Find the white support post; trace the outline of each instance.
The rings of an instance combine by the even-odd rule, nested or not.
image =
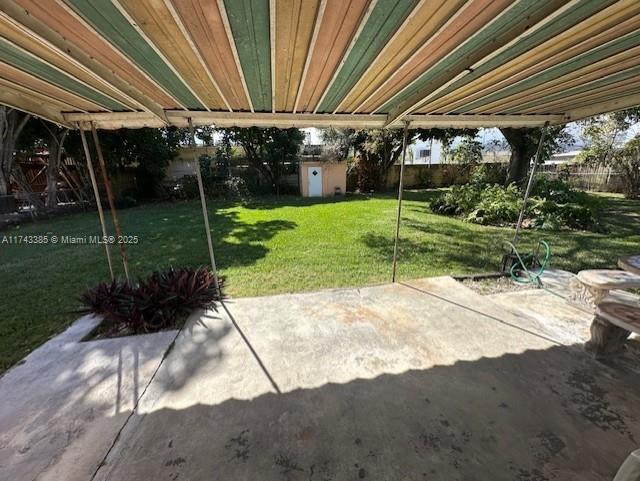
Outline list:
[[[515,246],[517,242],[519,233],[523,220],[527,202],[532,188],[537,167],[540,157],[549,122],[547,121],[541,131],[539,142],[535,156],[533,165],[531,168],[530,174],[521,209],[513,238],[512,243]]]
[[[190,133],[190,141],[192,149],[196,175],[199,191],[205,229],[207,238],[210,260],[214,278],[214,284],[220,301],[222,298],[221,291],[217,271],[209,223],[207,206],[201,174],[198,156],[196,151],[195,134],[191,117],[189,117],[188,122]]]
[[[403,150],[399,177],[398,198],[397,209],[396,228],[395,232],[393,256],[392,267],[392,283],[396,283],[397,256],[398,252],[399,234],[401,218],[401,213],[403,190],[403,183],[404,169],[406,158],[409,122],[405,121],[404,125],[403,140]]]
[[[107,169],[98,136],[96,127],[94,122],[91,122],[92,134],[100,167],[109,205],[113,223],[116,233],[120,254],[124,269],[125,277],[128,284],[130,280],[128,262],[128,257],[126,251],[125,244],[122,238],[123,236],[118,217],[110,182],[107,173]]]
[[[89,173],[94,193],[103,236],[106,256],[110,273],[111,281],[115,280],[110,251],[108,241],[106,243],[107,233],[103,210],[99,191],[96,179],[90,152],[84,131],[78,124],[82,143],[87,163]]]

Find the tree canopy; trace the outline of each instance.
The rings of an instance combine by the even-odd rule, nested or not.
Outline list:
[[[404,133],[404,129],[374,129],[364,130],[342,129],[326,129],[321,132],[323,140],[338,159],[345,159],[350,151],[353,151],[358,180],[358,188],[364,191],[377,190],[381,188],[389,169],[401,158]],[[438,140],[448,146],[457,135],[476,136],[477,129],[408,129],[408,145],[416,141]]]
[[[216,129],[223,137],[223,141],[233,142],[241,146],[245,153],[248,163],[255,171],[259,172],[272,187],[275,193],[279,193],[283,177],[286,173],[286,166],[295,162],[305,137],[304,133],[296,128],[281,129],[277,128],[260,128],[256,127],[244,128],[231,127],[233,128]]]
[[[595,165],[600,165],[608,167],[619,174],[623,184],[625,195],[630,198],[640,198],[640,133],[628,139],[629,132],[632,127],[640,122],[640,107],[638,107],[591,118],[582,122],[582,135],[587,142],[587,148],[579,155],[579,160]]]

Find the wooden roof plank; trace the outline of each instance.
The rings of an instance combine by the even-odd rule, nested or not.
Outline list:
[[[519,0],[487,23],[474,35],[422,75],[381,107],[375,111],[388,112],[392,121],[415,109],[427,94],[466,70],[480,60],[526,31],[532,22],[537,22],[544,18],[561,6],[563,2],[559,0],[550,0],[542,3]]]
[[[562,124],[562,123],[580,120],[586,118],[603,113],[616,111],[640,105],[640,93],[634,93],[630,95],[625,93],[618,98],[607,100],[601,102],[589,104],[588,106],[572,109],[564,113],[564,119],[562,120],[551,121],[552,125]]]
[[[0,57],[4,61],[19,69],[27,72],[52,84],[81,96],[111,110],[129,110],[127,106],[119,103],[111,98],[77,80],[64,72],[50,65],[31,54],[14,45],[5,39],[0,37]]]
[[[361,103],[394,72],[430,38],[461,8],[466,0],[421,0],[407,19],[394,35],[386,44],[378,56],[371,64],[343,99],[335,110],[342,112],[354,112]]]
[[[232,110],[250,110],[248,97],[243,88],[243,80],[236,64],[218,4],[215,0],[172,0],[173,5],[183,22],[214,79],[223,96],[227,101]]]
[[[327,0],[318,30],[318,34],[313,49],[308,59],[308,69],[299,96],[297,110],[301,112],[313,112],[326,89],[360,25],[369,5],[369,0]]]
[[[65,127],[74,128],[64,117],[61,113],[50,104],[43,103],[41,98],[28,93],[11,90],[6,87],[0,90],[0,104],[8,106],[31,114]]]
[[[103,107],[84,98],[54,85],[8,64],[0,62],[2,73],[2,78],[23,86],[48,97],[59,100],[70,106],[70,111],[76,110],[85,111],[98,111],[105,110]]]
[[[366,70],[369,65],[376,57],[413,9],[417,2],[408,0],[388,0],[377,2],[372,10],[355,41],[351,49],[345,57],[336,74],[334,80],[319,105],[317,112],[331,112],[336,109],[344,97]]]
[[[479,99],[463,105],[455,110],[456,113],[464,113],[475,109],[496,100],[500,100],[512,94],[521,92],[531,87],[537,86],[543,83],[584,67],[606,58],[624,51],[635,46],[640,45],[640,31],[636,30],[626,35],[617,38],[605,44],[559,63],[549,68],[538,74],[526,78],[508,86],[492,94],[483,97]]]
[[[132,109],[137,109],[141,106],[134,99],[118,90],[91,71],[86,68],[62,51],[54,47],[14,20],[4,12],[0,12],[0,35],[12,43],[29,52],[42,61],[66,73],[77,80],[117,102]]]
[[[514,0],[469,0],[449,16],[431,35],[424,40],[418,49],[403,61],[401,65],[389,74],[355,109],[355,111],[372,111],[391,98],[400,93],[409,86],[428,70],[436,65],[450,53],[464,44],[468,38],[476,34],[489,22],[512,5]]]
[[[0,78],[0,85],[7,89],[12,91],[17,94],[30,96],[34,99],[37,99],[45,105],[56,106],[61,112],[68,111],[75,111],[74,106],[66,102],[55,97],[53,97],[33,89],[25,84],[15,82],[6,78]]]
[[[590,82],[586,82],[576,86],[568,88],[563,88],[559,91],[553,94],[544,94],[533,100],[523,102],[504,111],[506,113],[540,111],[549,111],[545,109],[551,106],[568,105],[572,105],[573,99],[577,98],[581,98],[585,95],[594,95],[598,93],[616,91],[618,88],[624,90],[628,85],[632,84],[640,78],[640,66],[636,66],[607,76],[602,77]]]
[[[206,65],[201,62],[189,39],[181,28],[180,19],[174,17],[174,13],[164,0],[117,0],[119,5],[130,15],[147,41],[151,45],[174,73],[191,92],[205,107],[217,110],[229,108],[220,94],[217,87],[207,74]]]
[[[515,42],[496,55],[487,60],[484,59],[462,78],[445,89],[429,103],[436,103],[441,98],[453,93],[459,98],[466,98],[469,94],[478,90],[477,85],[494,85],[501,80],[508,81],[514,72],[513,68],[518,68],[522,62],[529,61],[529,65],[537,64],[548,59],[550,50],[557,52],[561,49],[566,48],[568,42],[578,43],[579,39],[587,35],[588,26],[581,23],[588,19],[592,25],[597,23],[602,17],[596,16],[612,1],[588,0],[575,1],[567,5],[562,13],[553,15],[550,21],[548,16],[527,31]],[[615,11],[607,10],[603,16],[605,18],[615,15]],[[567,34],[567,29],[576,24],[581,24],[579,29],[574,28]],[[629,3],[625,1],[614,4],[619,10],[622,3]],[[541,52],[539,56],[535,54]]]
[[[161,118],[165,115],[162,106],[171,104],[171,98],[142,71],[93,30],[65,5],[57,1],[51,2],[45,7],[36,0],[15,0],[17,3],[7,3],[2,6],[3,11],[19,24],[43,41],[63,52],[100,78],[135,100],[146,110]]]
[[[270,41],[269,0],[225,0],[224,4],[231,31],[253,107],[257,111],[270,111],[272,102]]]
[[[583,53],[620,35],[637,29],[640,24],[640,15],[633,16],[629,19],[627,10],[614,15],[610,15],[591,25],[581,23],[566,31],[561,35],[550,40],[541,46],[468,84],[444,96],[435,96],[417,110],[422,113],[449,113],[465,103],[494,92],[505,86],[540,72],[575,55]],[[636,3],[637,12],[640,12],[640,3]],[[623,21],[621,14],[627,16]]]
[[[275,110],[280,112],[293,111],[303,74],[308,53],[313,35],[316,17],[320,6],[320,0],[275,0],[275,19],[275,82],[274,86],[275,92]]]
[[[89,23],[106,39],[131,59],[137,65],[175,97],[183,107],[196,109],[205,107],[200,102],[153,48],[110,0],[97,0],[93,2],[88,2],[81,0],[65,0],[73,9]]]

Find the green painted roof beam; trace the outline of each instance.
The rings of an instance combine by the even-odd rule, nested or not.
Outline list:
[[[7,41],[0,37],[0,58],[7,63],[19,69],[29,73],[43,80],[51,83],[63,89],[87,99],[110,110],[132,110],[127,106],[122,104],[86,85],[35,57],[23,51]]]
[[[467,68],[478,60],[470,61],[471,57],[485,45],[502,37],[511,31],[516,29],[524,23],[529,22],[531,16],[538,17],[543,8],[547,8],[551,11],[555,10],[554,2],[550,1],[541,2],[526,0],[520,0],[501,15],[481,29],[452,53],[443,58],[406,88],[394,96],[375,112],[384,113],[390,112],[397,107],[409,102],[414,98],[422,98],[431,90],[437,88],[442,82],[442,77],[450,72]]]
[[[319,112],[333,112],[368,68],[393,34],[400,26],[417,3],[412,0],[379,0],[372,11],[347,57],[340,69],[318,109]]]
[[[463,113],[475,109],[492,102],[503,99],[509,96],[558,78],[569,73],[597,62],[611,56],[640,45],[640,31],[635,31],[611,41],[603,45],[555,65],[550,68],[507,87],[468,104],[462,106],[454,111],[454,113]]]
[[[201,109],[205,108],[184,83],[173,71],[154,49],[129,22],[110,0],[65,0],[105,38],[127,56],[172,96],[184,106],[190,109]]]
[[[620,93],[598,98],[598,103],[603,103],[616,101],[622,99],[628,99],[640,93],[640,88],[636,88]],[[574,110],[593,106],[593,100],[588,100],[571,106],[569,111],[574,111]]]
[[[254,111],[271,111],[272,107],[271,62],[270,37],[270,23],[269,0],[223,0],[242,70],[252,103]]]
[[[431,100],[434,101],[464,86],[504,64],[549,40],[573,25],[581,22],[615,2],[615,0],[584,0],[566,11],[547,24],[517,42],[513,45],[481,65],[443,90]]]
[[[586,84],[566,89],[554,94],[544,95],[544,98],[531,101],[512,108],[506,109],[504,113],[508,113],[521,112],[525,110],[533,108],[537,105],[544,104],[565,98],[572,95],[583,93],[587,93],[592,90],[634,78],[640,78],[640,66],[630,68],[607,76],[599,80],[590,82]]]

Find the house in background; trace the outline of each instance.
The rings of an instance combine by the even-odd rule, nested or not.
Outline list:
[[[409,150],[409,154],[406,161],[407,164],[420,165],[431,165],[443,163],[442,143],[436,140],[424,141],[419,141],[419,140],[410,145]]]
[[[176,156],[170,161],[166,168],[166,177],[170,180],[177,180],[187,175],[195,175],[194,164],[194,147],[181,147],[177,152]],[[195,148],[196,154],[198,158],[203,155],[215,156],[216,146],[198,145]]]

